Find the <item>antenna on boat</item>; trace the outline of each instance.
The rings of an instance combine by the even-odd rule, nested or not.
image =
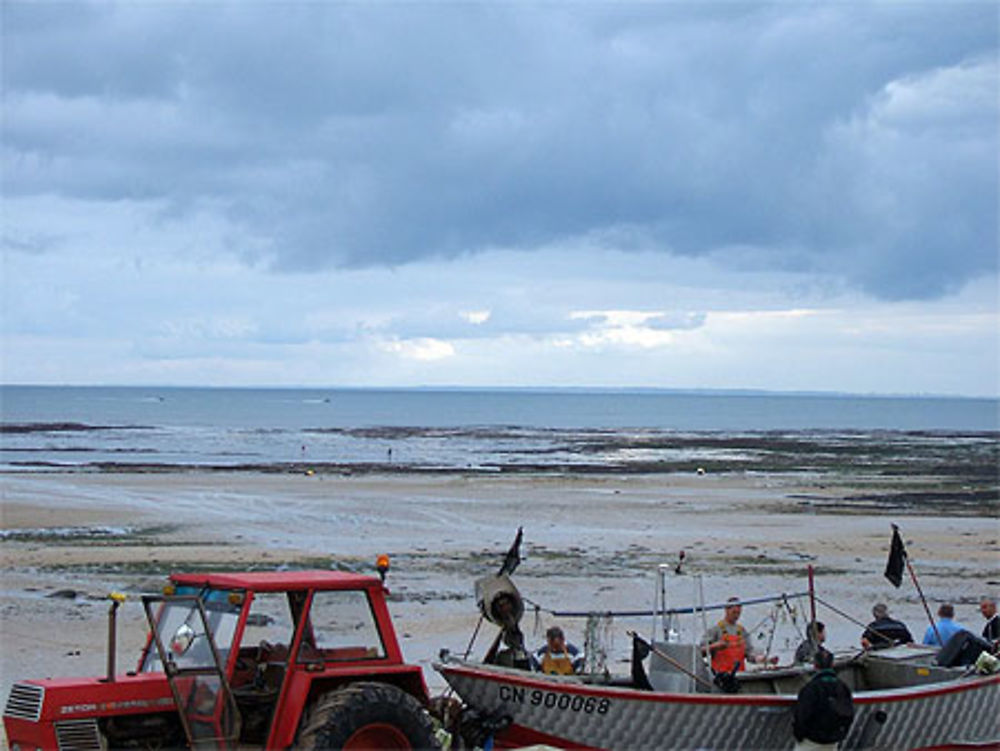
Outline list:
[[[698,610],[699,610],[702,622],[702,633],[707,632],[708,628],[706,609],[704,591],[703,577],[700,573],[697,578],[698,588]]]
[[[657,632],[657,620],[659,618],[663,641],[667,641],[669,637],[669,628],[666,611],[666,571],[670,569],[668,564],[658,564],[657,571],[656,589],[654,592],[654,606],[652,616],[653,619],[651,633],[655,636]]]

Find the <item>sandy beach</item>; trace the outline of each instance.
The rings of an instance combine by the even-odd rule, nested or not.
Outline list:
[[[391,609],[406,658],[423,666],[427,683],[436,691],[444,684],[430,666],[441,648],[463,652],[477,621],[472,581],[497,569],[519,526],[524,528],[523,560],[515,578],[523,594],[541,607],[524,619],[529,642],[541,641],[541,631],[556,619],[549,611],[637,609],[652,607],[657,564],[675,564],[682,549],[686,554],[683,574],[669,579],[668,597],[675,605],[692,603],[700,580],[707,601],[806,590],[806,565],[814,565],[820,598],[865,623],[872,603],[881,600],[918,635],[928,624],[915,589],[908,580],[896,590],[882,577],[893,522],[899,524],[931,607],[944,600],[955,602],[958,620],[979,631],[978,597],[1000,589],[1000,524],[994,515],[892,507],[844,501],[887,481],[858,475],[840,480],[803,474],[490,475],[476,474],[269,474],[180,471],[157,473],[6,473],[0,479],[3,496],[0,550],[0,691],[6,696],[13,681],[28,677],[100,674],[106,667],[106,594],[120,590],[130,597],[120,612],[118,665],[130,670],[146,637],[139,595],[160,590],[169,571],[179,569],[311,567],[372,571],[376,554],[390,554]],[[856,647],[859,627],[820,605],[819,617],[828,624],[829,646],[846,651]],[[650,619],[616,619],[606,628],[613,661],[625,656],[627,627],[649,633]],[[785,618],[774,635],[773,649],[784,656],[794,649],[805,612],[800,600],[797,620]],[[583,620],[561,619],[571,641],[583,643]],[[747,607],[743,621],[752,627],[767,616],[770,606]],[[482,634],[473,652],[484,651],[492,634]]]

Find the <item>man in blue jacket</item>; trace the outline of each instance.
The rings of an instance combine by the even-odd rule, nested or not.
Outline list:
[[[960,632],[969,630],[962,625],[954,621],[954,606],[949,603],[942,603],[938,610],[938,620],[936,626],[928,626],[923,637],[923,644],[927,645],[942,646],[948,642],[951,637]]]

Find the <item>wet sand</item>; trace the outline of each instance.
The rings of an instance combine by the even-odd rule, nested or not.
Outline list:
[[[13,681],[28,677],[101,674],[106,667],[106,593],[117,589],[130,597],[120,612],[118,665],[131,670],[146,636],[139,594],[159,591],[171,569],[313,567],[371,571],[376,554],[386,552],[392,557],[390,606],[406,658],[423,666],[432,690],[444,685],[430,666],[441,648],[463,653],[477,621],[472,581],[497,569],[519,525],[524,527],[523,560],[515,578],[523,594],[541,608],[526,615],[524,630],[533,645],[549,623],[560,620],[572,642],[584,643],[584,620],[553,617],[549,611],[637,609],[652,607],[657,564],[675,564],[682,549],[686,554],[682,574],[669,577],[668,596],[673,604],[691,604],[701,583],[706,601],[806,590],[806,565],[814,565],[820,598],[865,623],[872,603],[881,600],[919,636],[928,623],[912,582],[895,589],[882,577],[892,522],[899,524],[931,607],[946,599],[957,604],[957,620],[979,631],[978,597],[1000,589],[1000,523],[991,509],[922,504],[918,507],[879,502],[879,497],[921,490],[902,478],[769,473],[601,474],[277,474],[183,471],[177,472],[8,473],[0,475],[3,503],[0,512],[0,691],[5,698]],[[832,649],[855,649],[860,627],[820,605]],[[628,627],[649,634],[652,619],[617,619],[605,626],[613,662],[626,656]],[[807,606],[798,600],[795,620],[783,615],[771,646],[783,656],[794,650]],[[771,612],[768,605],[746,607],[743,622],[753,628]],[[481,655],[493,634],[485,628],[473,652]]]

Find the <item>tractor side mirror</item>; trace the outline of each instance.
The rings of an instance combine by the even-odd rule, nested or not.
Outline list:
[[[187,623],[183,623],[178,628],[172,638],[170,644],[170,649],[172,653],[178,656],[184,655],[190,648],[194,640],[196,635],[194,631]]]

